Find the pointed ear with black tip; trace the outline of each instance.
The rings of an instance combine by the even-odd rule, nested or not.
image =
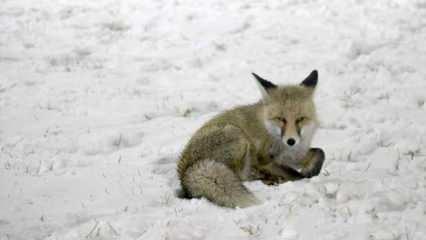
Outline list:
[[[313,70],[301,83],[300,85],[311,88],[315,88],[317,84],[318,80],[318,74],[317,70]]]
[[[277,85],[276,85],[271,82],[267,80],[262,78],[256,74],[254,73],[251,74],[255,77],[258,86],[261,92],[263,99],[267,99],[269,98],[269,94],[272,89],[276,89],[277,87]]]

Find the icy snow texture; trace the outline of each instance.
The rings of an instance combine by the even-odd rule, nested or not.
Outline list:
[[[421,240],[426,238],[426,4],[424,0],[347,0],[231,0],[144,0],[50,1],[0,0],[0,240],[42,239],[57,240],[97,239],[272,239]],[[235,210],[219,208],[204,200],[184,200],[174,197],[177,186],[175,167],[179,153],[193,132],[204,122],[218,112],[236,105],[252,103],[260,96],[250,75],[252,71],[279,84],[297,83],[313,69],[318,69],[320,78],[316,98],[322,123],[313,145],[324,148],[327,158],[322,174],[315,178],[272,187],[256,182],[246,184],[265,203],[252,208]]]

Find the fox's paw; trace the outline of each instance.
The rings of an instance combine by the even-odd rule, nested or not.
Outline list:
[[[264,183],[262,184],[269,185],[277,185],[281,183],[279,182],[285,182],[285,180],[283,177],[282,179],[276,178],[270,178],[266,179],[262,179],[260,180]]]
[[[311,148],[308,153],[307,157],[307,161],[306,165],[302,168],[301,173],[304,177],[309,178],[316,176],[320,173],[322,167],[325,159],[325,154],[323,150],[319,148]]]

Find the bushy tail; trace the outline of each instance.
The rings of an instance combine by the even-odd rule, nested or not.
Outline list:
[[[183,189],[192,197],[203,197],[221,206],[234,208],[235,207],[240,207],[242,208],[254,205],[260,203],[260,202],[242,183],[237,175],[223,163],[206,159],[195,163],[185,171],[182,180]]]

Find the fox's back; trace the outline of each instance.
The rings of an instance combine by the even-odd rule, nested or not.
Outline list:
[[[240,128],[252,141],[254,137],[255,138],[260,138],[259,134],[267,134],[263,129],[263,123],[259,120],[258,116],[260,108],[261,103],[257,103],[249,105],[240,106],[224,112],[218,115],[209,121],[199,130],[202,135],[204,128],[208,128],[223,127],[230,125]],[[259,136],[253,136],[257,134]]]

